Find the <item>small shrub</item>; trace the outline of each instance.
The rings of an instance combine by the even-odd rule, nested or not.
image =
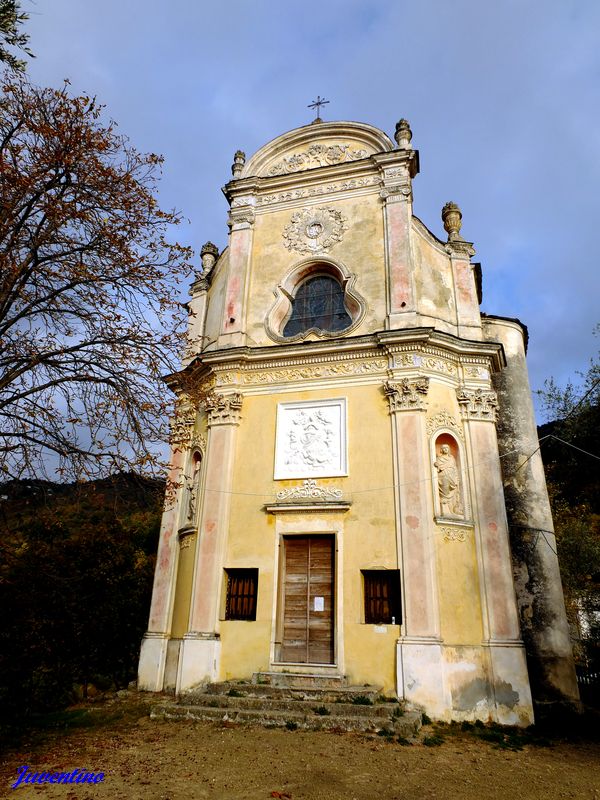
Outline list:
[[[352,702],[355,705],[373,706],[373,701],[368,697],[364,695],[357,695],[353,697]]]
[[[227,696],[240,698],[241,697],[245,697],[245,693],[241,692],[235,688],[231,688],[227,693]]]
[[[330,710],[325,706],[323,705],[318,707],[313,708],[313,712],[318,715],[323,716],[327,716],[331,714]]]
[[[393,737],[394,733],[390,730],[386,728],[381,729],[376,732],[378,736],[389,738]]]
[[[422,724],[425,725],[430,725],[432,721],[430,717],[424,712],[422,714]]]
[[[405,712],[404,708],[402,706],[398,705],[394,710],[392,714],[393,719],[394,718],[399,718],[404,716]]]
[[[444,737],[438,734],[434,734],[430,736],[426,736],[423,740],[423,745],[430,747],[439,746],[444,743]]]
[[[405,746],[411,746],[412,744],[409,739],[401,735],[397,737],[397,741],[400,745]]]
[[[298,729],[298,725],[295,721],[289,720],[287,720],[285,724],[286,729],[292,731],[294,731]]]

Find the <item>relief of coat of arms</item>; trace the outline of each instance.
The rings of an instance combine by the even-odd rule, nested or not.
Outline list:
[[[305,209],[294,213],[289,224],[283,230],[284,243],[287,248],[303,254],[326,252],[335,244],[341,241],[343,234],[347,229],[346,221],[340,212],[332,208],[320,207]]]

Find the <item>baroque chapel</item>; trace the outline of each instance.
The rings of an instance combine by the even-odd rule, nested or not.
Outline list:
[[[408,122],[400,120],[393,139],[369,124],[318,120],[273,139],[248,159],[238,150],[224,192],[229,204],[229,245],[221,252],[210,242],[201,249],[202,265],[191,288],[188,343],[181,370],[166,380],[178,397],[172,426],[170,486],[162,524],[148,630],[141,645],[139,689],[184,693],[213,682],[284,673],[338,678],[352,684],[373,684],[442,720],[487,720],[523,725],[532,723],[534,703],[576,703],[578,696],[548,502],[525,363],[527,331],[519,321],[481,313],[482,275],[471,244],[461,237],[461,209],[449,202],[441,210],[445,239],[438,238],[412,212],[412,183],[420,168]]]

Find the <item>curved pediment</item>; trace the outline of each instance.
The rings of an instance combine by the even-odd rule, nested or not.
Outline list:
[[[385,152],[394,149],[394,144],[384,132],[372,126],[363,123],[349,122],[330,122],[326,123],[313,123],[283,134],[265,145],[252,156],[245,165],[240,177],[268,177],[304,171],[315,168],[334,165],[366,158],[375,153]]]

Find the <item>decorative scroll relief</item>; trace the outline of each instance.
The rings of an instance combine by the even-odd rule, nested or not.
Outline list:
[[[466,542],[470,529],[452,526],[453,527],[440,527],[439,529],[445,541],[450,542]]]
[[[306,479],[301,486],[293,487],[277,492],[277,501],[292,500],[315,499],[324,501],[331,500],[338,500],[342,499],[342,489],[322,487],[318,486],[315,479]]]
[[[284,229],[282,234],[286,248],[304,254],[313,254],[326,252],[335,244],[341,241],[343,234],[347,229],[346,221],[340,212],[334,209],[323,207],[317,208],[307,208],[293,214],[290,222]]]
[[[443,358],[415,353],[401,353],[394,356],[394,367],[421,367],[444,375],[457,376],[458,372],[458,366],[449,360]]]
[[[487,368],[479,366],[465,366],[464,369],[465,375],[470,378],[477,379],[487,380],[490,376],[489,370]]]
[[[313,144],[303,151],[285,157],[271,166],[267,172],[268,176],[287,174],[319,167],[328,166],[362,159],[368,157],[369,153],[364,149],[352,149],[351,144],[337,144],[333,145]]]
[[[205,437],[201,434],[195,434],[191,440],[190,444],[190,448],[192,451],[196,450],[204,454],[206,453],[206,447],[207,445]]]
[[[267,371],[253,372],[248,372],[243,375],[243,383],[259,385],[275,383],[293,382],[298,380],[317,379],[331,377],[357,376],[385,372],[388,365],[386,360],[380,359],[375,361],[354,362],[346,362],[335,364],[289,368],[285,368]]]
[[[462,387],[456,390],[461,415],[466,419],[471,419],[484,420],[494,422],[496,421],[496,411],[498,404],[497,396],[494,391],[486,390],[480,388],[474,389],[469,389]]]
[[[429,386],[429,378],[422,377],[415,380],[403,379],[396,383],[386,382],[383,388],[389,403],[390,413],[394,413],[400,411],[421,410],[425,410],[425,402]]]
[[[462,440],[464,437],[462,427],[450,413],[446,411],[442,411],[434,416],[429,418],[426,423],[426,427],[427,435],[430,436],[439,428],[448,428],[455,432]]]
[[[275,479],[320,477],[347,475],[346,409],[346,401],[342,398],[336,400],[284,403],[278,404],[277,421],[275,465]]]
[[[241,394],[237,393],[229,395],[224,395],[215,393],[211,393],[207,397],[204,402],[208,417],[208,425],[223,424],[239,424],[243,397]]]
[[[267,206],[287,202],[337,193],[365,187],[379,185],[381,180],[377,177],[365,177],[360,178],[303,189],[301,188],[275,194],[266,194],[259,198],[258,204],[262,206]]]
[[[196,412],[189,402],[183,401],[176,404],[174,419],[172,421],[169,439],[171,446],[175,449],[181,449],[187,446],[192,438],[193,428],[196,417]]]

